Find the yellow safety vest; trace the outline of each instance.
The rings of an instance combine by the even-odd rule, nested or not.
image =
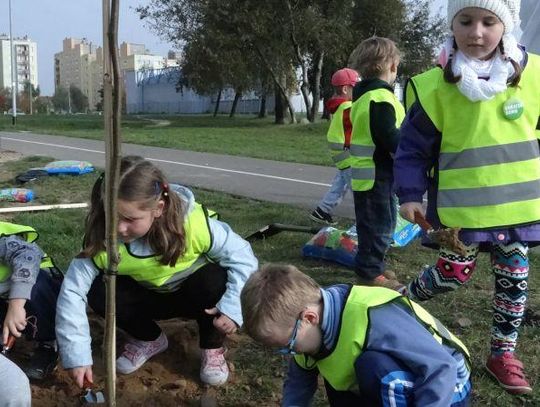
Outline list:
[[[168,292],[175,291],[186,278],[205,265],[211,262],[205,255],[213,244],[208,222],[208,213],[202,205],[195,203],[194,208],[189,214],[184,224],[184,229],[186,246],[184,252],[174,266],[165,265],[161,264],[159,256],[138,256],[130,252],[129,245],[123,244],[119,246],[120,261],[118,265],[118,274],[130,276],[142,285],[150,289],[161,292]],[[108,264],[106,251],[102,251],[92,258],[97,269],[104,271]]]
[[[328,146],[334,163],[338,169],[344,169],[350,167],[350,151],[344,149],[345,137],[343,122],[344,111],[351,108],[353,102],[349,101],[346,101],[340,104],[332,116],[332,119],[327,134]]]
[[[37,240],[39,235],[32,227],[28,226],[15,224],[7,222],[0,222],[0,237],[5,237],[14,235],[18,235],[27,242],[31,243]],[[0,262],[0,282],[6,281],[10,276],[12,271],[2,259]],[[52,268],[54,265],[51,258],[44,254],[39,268]]]
[[[519,225],[540,222],[540,153],[538,139],[540,134],[536,129],[540,113],[540,57],[530,54],[518,87],[510,87],[489,100],[473,103],[462,94],[455,85],[444,81],[442,68],[435,68],[411,79],[417,100],[442,136],[438,165],[439,176],[437,210],[442,223],[447,226],[477,229]],[[519,99],[524,107],[523,115],[514,120],[509,120],[504,116],[503,105],[511,98]]]
[[[321,374],[330,384],[333,388],[339,391],[345,391],[354,390],[358,388],[354,365],[359,356],[363,353],[369,322],[369,309],[394,301],[398,301],[410,308],[416,318],[433,336],[438,342],[452,347],[458,350],[463,354],[470,366],[470,357],[467,349],[463,343],[456,337],[440,322],[419,305],[402,296],[395,291],[379,287],[371,287],[353,286],[346,301],[341,317],[339,336],[335,347],[327,357],[317,360],[305,355],[295,355],[295,359],[299,366],[305,369],[317,368]]]
[[[375,147],[372,136],[370,126],[370,108],[371,102],[380,103],[384,102],[388,103],[394,107],[396,119],[395,126],[399,127],[405,116],[404,108],[394,94],[389,89],[381,88],[367,92],[354,102],[351,108],[351,119],[353,126],[350,152],[351,156],[352,180],[352,191],[367,191],[373,188],[375,177],[375,164],[373,158]]]

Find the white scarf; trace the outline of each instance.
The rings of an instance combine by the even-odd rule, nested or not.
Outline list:
[[[469,57],[459,50],[455,51],[455,54],[452,59],[452,70],[455,76],[462,76],[457,85],[461,93],[470,100],[474,102],[492,99],[497,94],[506,90],[508,81],[515,73],[513,66],[509,60],[504,60],[498,47],[496,52],[492,58],[485,61]],[[519,47],[513,35],[505,35],[503,39],[506,55],[514,60],[520,64],[523,58],[523,53]],[[446,41],[439,57],[439,61],[443,67],[447,64],[448,58],[453,50],[453,37],[449,37]]]

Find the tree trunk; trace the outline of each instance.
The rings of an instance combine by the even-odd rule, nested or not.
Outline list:
[[[323,110],[322,114],[321,119],[330,120],[330,113],[327,108],[326,105],[326,99],[327,101],[326,97],[323,101]]]
[[[320,94],[321,85],[320,85],[322,73],[324,58],[324,51],[320,51],[314,58],[314,65],[313,82],[311,86],[312,96],[313,97],[311,109],[311,116],[314,122],[319,110]]]
[[[312,104],[309,98],[310,89],[308,75],[308,68],[307,70],[306,62],[302,60],[301,62],[302,78],[302,83],[300,87],[300,90],[303,97],[304,102],[306,109],[306,116],[309,122],[314,122],[314,117],[312,114]]]
[[[290,33],[290,38],[298,64],[301,68],[302,74],[302,83],[300,88],[306,108],[306,114],[308,121],[313,122],[315,118],[313,114],[312,103],[309,98],[310,88],[308,70],[308,60],[301,50],[300,45],[296,38],[296,26],[290,1],[284,1],[287,8],[289,17]]]
[[[293,106],[291,101],[287,93],[286,84],[286,74],[280,73],[279,74],[274,71],[274,65],[267,59],[259,46],[255,44],[255,50],[265,67],[269,72],[275,86],[275,94],[277,95],[279,91],[283,97],[282,102],[286,102],[290,115],[290,119],[291,123],[296,123],[296,118]]]
[[[242,95],[242,93],[241,91],[237,91],[235,94],[235,96],[231,109],[229,116],[231,119],[235,115],[238,103]]]
[[[283,98],[283,96],[278,86],[276,84],[275,86],[275,109],[274,107],[275,113],[275,124],[284,124],[285,122],[285,108]]]
[[[222,89],[220,89],[217,96],[216,103],[213,116],[216,117],[218,113],[219,109],[220,101],[221,101]]]
[[[258,118],[265,118],[267,113],[266,109],[266,105],[267,97],[266,91],[264,91],[261,96],[260,101],[260,106],[258,116]]]

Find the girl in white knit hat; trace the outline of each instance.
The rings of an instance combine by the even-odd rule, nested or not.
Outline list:
[[[480,251],[490,252],[491,269],[495,278],[495,292],[492,304],[491,353],[486,362],[487,371],[509,392],[515,394],[531,393],[532,389],[526,377],[523,366],[514,353],[527,298],[528,262],[528,247],[540,245],[540,156],[538,136],[540,127],[540,57],[526,52],[516,41],[512,31],[519,26],[520,1],[516,0],[448,0],[448,21],[451,33],[440,56],[440,66],[411,78],[407,88],[408,115],[401,127],[401,139],[394,163],[395,184],[401,207],[401,215],[412,222],[417,212],[424,215],[435,228],[446,227],[460,228],[459,238],[467,247],[463,254],[425,240],[425,244],[439,249],[439,258],[435,265],[426,267],[407,287],[409,297],[416,300],[427,300],[440,293],[456,289],[471,279]],[[422,208],[422,197],[428,191],[428,211]]]

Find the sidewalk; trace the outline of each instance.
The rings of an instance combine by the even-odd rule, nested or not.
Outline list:
[[[155,162],[165,171],[172,182],[273,202],[290,204],[302,207],[309,211],[313,209],[326,191],[335,174],[335,168],[224,155],[195,152],[129,144],[122,144],[122,155],[140,155]],[[25,132],[0,132],[0,148],[19,152],[25,155],[40,155],[49,156],[59,160],[83,160],[88,161],[99,167],[105,167],[104,141],[100,141],[68,137],[44,135]],[[354,219],[354,211],[352,196],[348,196],[342,204],[337,208],[336,215]]]

